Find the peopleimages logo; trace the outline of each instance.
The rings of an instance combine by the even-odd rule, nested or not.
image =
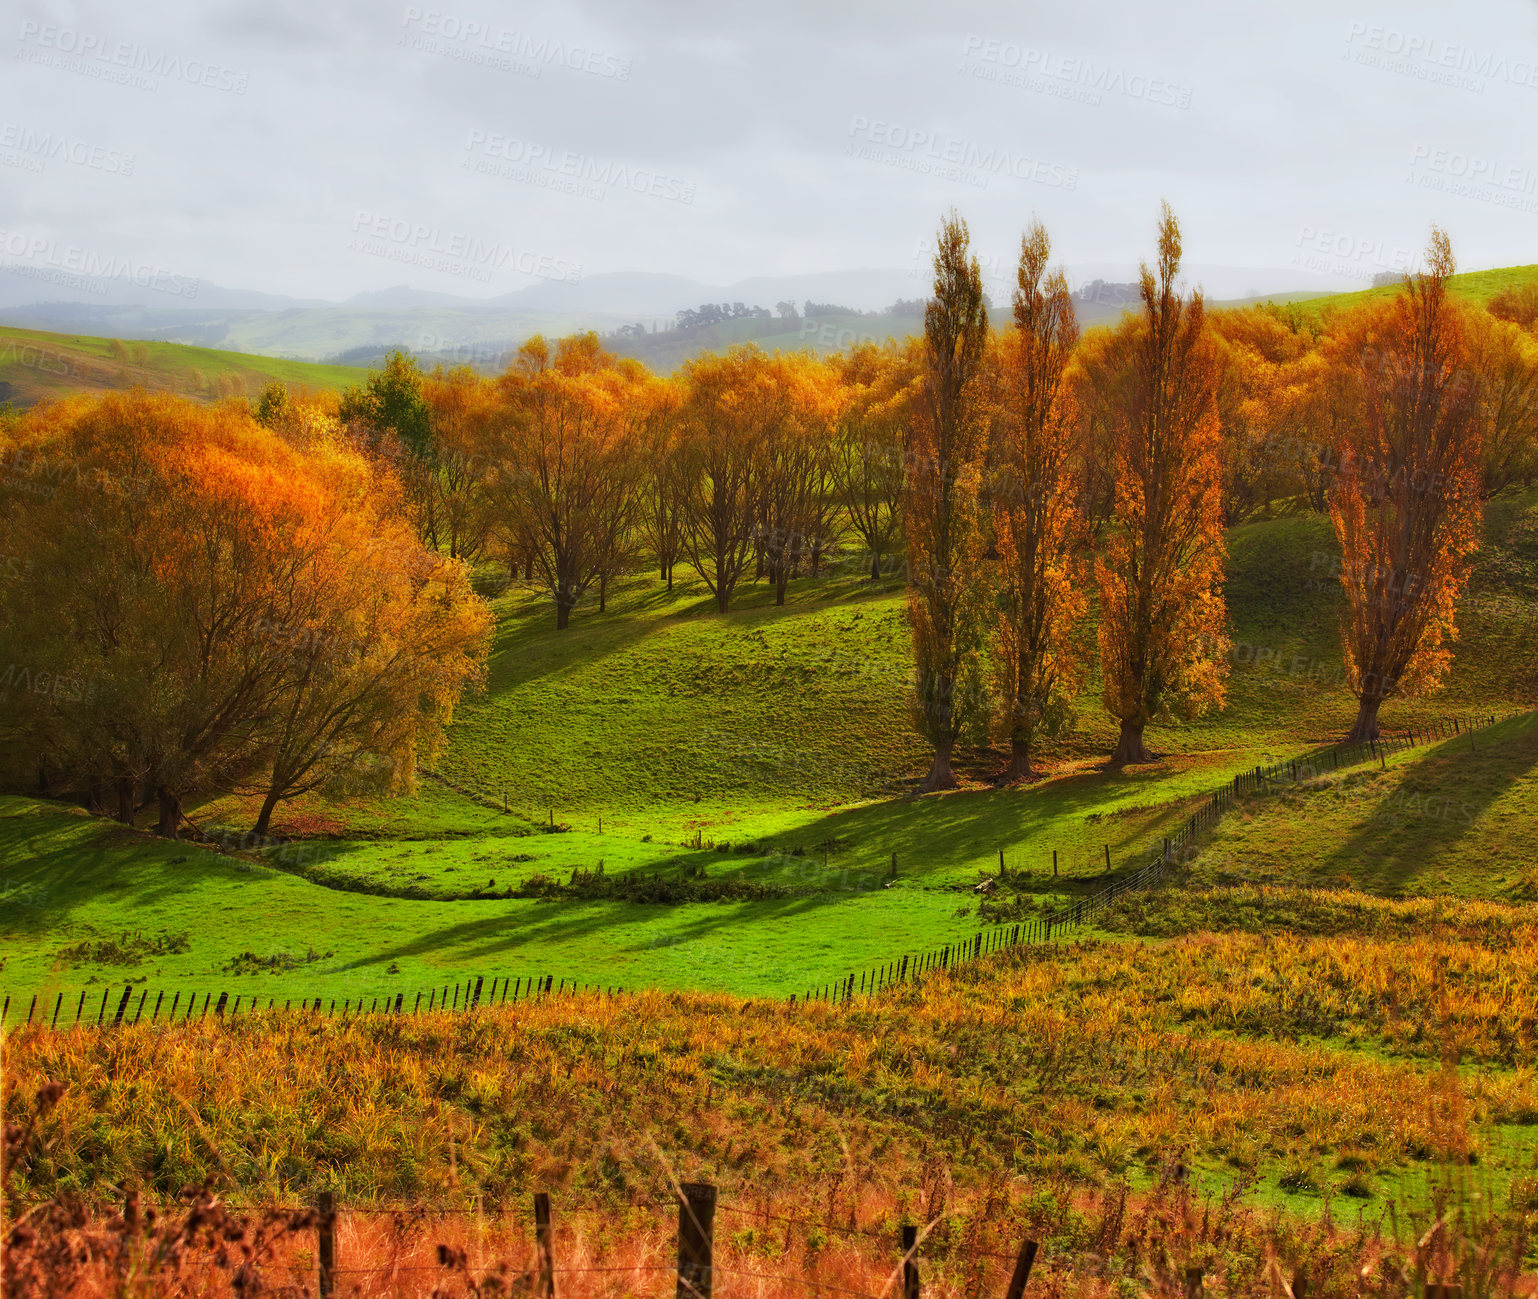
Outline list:
[[[0,124],[0,148],[16,151],[42,162],[60,161],[124,176],[132,176],[137,156],[50,132],[41,132],[13,123]]]
[[[1485,80],[1532,88],[1538,87],[1538,59],[1515,57],[1440,40],[1424,34],[1404,32],[1392,27],[1352,22],[1348,30],[1345,58],[1360,65],[1380,68],[1455,88],[1483,92]]]
[[[73,245],[61,245],[55,240],[14,231],[0,230],[0,258],[21,258],[25,265],[6,265],[4,270],[55,281],[60,274],[84,277],[80,286],[98,293],[106,291],[100,281],[117,280],[134,286],[189,299],[196,297],[200,286],[200,279],[170,272],[165,269]]]
[[[1476,185],[1484,185],[1517,193],[1532,194],[1538,191],[1538,174],[1532,167],[1512,165],[1496,159],[1457,150],[1439,149],[1422,143],[1412,150],[1411,165]]]
[[[209,61],[156,52],[134,43],[108,40],[97,34],[26,20],[21,25],[17,57],[31,62],[77,72],[105,80],[118,81],[151,91],[159,87],[155,77],[243,95],[248,87],[248,74]]]
[[[412,6],[406,9],[401,23],[419,38],[427,38],[422,47],[434,52],[447,53],[454,47],[526,62],[535,77],[542,66],[557,64],[579,72],[621,81],[630,80],[631,60],[598,50],[461,17],[445,12]],[[525,68],[471,58],[470,62],[485,61],[522,72]],[[414,43],[408,34],[403,34],[399,43],[409,45]]]
[[[1098,105],[1102,95],[1116,95],[1180,109],[1191,107],[1192,87],[1160,77],[1106,65],[1097,65],[1091,60],[1054,54],[1031,45],[972,34],[965,39],[961,73],[1037,91],[1057,97]]]
[[[1080,171],[1076,168],[929,130],[855,115],[851,120],[846,153],[925,174],[937,174],[985,188],[990,176],[1002,175],[1059,188],[1076,189]]]
[[[466,168],[554,188],[561,188],[601,201],[608,188],[687,204],[692,203],[697,189],[694,183],[649,168],[594,158],[580,153],[473,128],[466,143]]]
[[[443,232],[439,227],[361,210],[356,216],[349,249],[484,281],[492,271],[507,271],[571,283],[581,280],[582,264],[547,254],[456,232]]]

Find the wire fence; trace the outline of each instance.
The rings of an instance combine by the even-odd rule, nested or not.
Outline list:
[[[628,1224],[616,1246],[612,1229],[584,1242],[582,1226],[612,1225],[613,1205],[563,1204],[568,1223],[557,1223],[549,1192],[534,1193],[532,1219],[458,1211],[430,1214],[410,1205],[415,1230],[376,1226],[392,1210],[375,1203],[344,1208],[334,1192],[321,1191],[313,1205],[241,1204],[204,1189],[148,1214],[136,1195],[108,1225],[110,1231],[144,1236],[139,1257],[153,1261],[141,1280],[152,1280],[153,1263],[186,1251],[154,1248],[153,1235],[191,1245],[195,1254],[199,1229],[220,1240],[245,1239],[260,1247],[288,1241],[287,1269],[311,1270],[321,1299],[364,1281],[392,1283],[398,1278],[429,1278],[434,1296],[451,1293],[441,1283],[458,1278],[471,1294],[526,1293],[553,1299],[561,1280],[585,1276],[674,1277],[676,1296],[709,1299],[717,1289],[740,1292],[741,1283],[784,1286],[869,1299],[920,1299],[927,1270],[960,1259],[980,1279],[979,1265],[1001,1264],[1009,1278],[1006,1299],[1022,1299],[1039,1250],[1029,1234],[1011,1253],[985,1248],[990,1238],[1004,1240],[1021,1227],[1002,1217],[980,1241],[931,1238],[945,1211],[921,1224],[905,1211],[882,1229],[848,1227],[807,1217],[791,1217],[720,1202],[716,1185],[681,1181],[668,1203],[632,1202],[623,1208],[656,1213],[646,1230]],[[805,1241],[837,1234],[858,1244],[844,1259],[847,1271],[835,1279],[785,1269],[791,1258],[789,1239],[773,1258],[735,1232],[716,1233],[717,1212],[802,1228]],[[35,1247],[53,1272],[61,1260],[46,1240],[47,1214],[21,1242],[23,1251]],[[269,1252],[259,1263],[248,1253],[243,1271],[246,1285],[257,1279],[253,1266],[280,1272],[286,1261]],[[811,1244],[808,1267],[816,1271],[823,1246]],[[65,1251],[83,1265],[90,1262],[90,1249]],[[449,1221],[473,1229],[468,1238],[444,1227]],[[69,1232],[86,1224],[77,1214],[66,1215]],[[859,1280],[885,1282],[874,1289],[859,1288]],[[349,1217],[355,1227],[345,1238],[340,1228]],[[204,1260],[216,1269],[227,1265],[218,1257]],[[635,1250],[630,1261],[610,1261]],[[782,1270],[760,1270],[777,1262]]]
[[[1303,783],[1364,763],[1376,762],[1385,767],[1389,755],[1422,746],[1466,737],[1472,749],[1476,732],[1508,719],[1489,716],[1442,719],[1358,743],[1339,745],[1253,768],[1210,792],[1174,833],[1163,838],[1143,864],[1094,893],[1034,919],[998,923],[805,989],[788,997],[789,1004],[845,1003],[1018,947],[1052,943],[1085,926],[1124,895],[1160,884],[1174,865],[1192,859],[1198,841],[1241,798]],[[117,1027],[147,1022],[180,1022],[281,1010],[329,1017],[476,1010],[487,1007],[582,994],[625,996],[627,988],[544,974],[490,976],[479,976],[422,990],[351,998],[319,997],[279,998],[201,989],[158,990],[127,984],[112,1002],[113,988],[81,991],[78,998],[64,992],[32,995],[23,1020],[17,998],[17,1025],[52,1028]],[[0,1028],[7,1024],[14,999],[8,994],[0,1005]],[[1009,879],[1001,854],[1000,881]]]

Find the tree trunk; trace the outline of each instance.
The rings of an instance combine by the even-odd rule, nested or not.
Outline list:
[[[598,611],[601,615],[606,611],[606,598],[608,577],[607,574],[600,574],[600,599]]]
[[[116,819],[123,824],[132,827],[135,819],[136,806],[134,782],[127,778],[119,778],[114,782],[117,806]]]
[[[557,596],[557,619],[556,626],[558,630],[568,628],[571,609],[570,605],[565,599]]]
[[[533,577],[533,570],[534,558],[531,551],[525,554],[524,573],[524,581],[531,581]]]
[[[667,582],[667,588],[670,594],[674,588],[673,565],[670,563],[667,568],[666,578]]]
[[[1359,709],[1357,717],[1346,739],[1345,743],[1362,743],[1379,739],[1378,713],[1382,702],[1380,698],[1364,697],[1359,700]]]
[[[181,805],[178,797],[164,786],[157,788],[158,808],[157,835],[163,838],[174,840],[179,838],[179,824],[181,817]]]
[[[93,776],[89,778],[87,802],[88,810],[93,814],[103,814],[106,810],[103,782],[99,776]]]
[[[280,795],[276,789],[270,788],[265,797],[253,829],[253,834],[264,839],[268,834],[271,816],[279,800]]]
[[[1146,747],[1143,740],[1144,723],[1123,720],[1118,744],[1109,764],[1112,768],[1119,768],[1128,764],[1150,763],[1156,761],[1155,757]]]
[[[1030,738],[1016,734],[1011,737],[1011,755],[1009,765],[1006,771],[1006,782],[1033,779],[1036,774],[1030,761]]]
[[[937,744],[931,768],[924,786],[925,791],[933,791],[953,789],[957,787],[958,783],[951,767],[951,757],[954,741],[948,741],[941,745]]]
[[[783,606],[786,601],[786,595],[789,575],[787,566],[783,562],[777,566],[775,573],[775,587],[776,595],[775,606]]]
[[[880,552],[873,550],[872,555],[870,577],[871,581],[875,582],[879,582],[881,578],[881,561]]]

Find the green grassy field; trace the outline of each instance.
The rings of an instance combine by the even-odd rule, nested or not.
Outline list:
[[[1523,288],[1538,281],[1538,265],[1495,268],[1458,274],[1451,277],[1448,282],[1451,291],[1483,305],[1502,290]],[[1297,295],[1278,295],[1276,301],[1296,301],[1298,306],[1316,314],[1352,307],[1362,302],[1383,300],[1394,296],[1401,291],[1398,283],[1347,293],[1333,294],[1319,297],[1301,298]]]
[[[235,395],[255,396],[271,379],[314,389],[338,389],[363,382],[367,372],[352,367],[317,364],[166,342],[130,342],[119,345],[127,352],[117,353],[112,339],[70,335],[0,326],[0,399],[23,407],[77,393],[137,387],[201,398]]]
[[[1112,737],[1093,684],[1080,702],[1078,728],[1048,748],[1049,778],[1023,788],[992,785],[1003,756],[985,748],[968,756],[964,789],[936,797],[913,793],[925,757],[906,715],[907,634],[899,590],[837,575],[797,584],[783,610],[756,586],[722,619],[690,582],[670,595],[651,577],[631,578],[602,615],[585,610],[558,634],[547,603],[516,585],[495,598],[500,623],[487,691],[461,707],[444,757],[411,797],[334,802],[314,797],[280,810],[273,829],[287,843],[222,853],[194,844],[167,844],[61,806],[14,798],[0,802],[0,992],[16,996],[133,981],[283,997],[408,993],[479,975],[554,975],[600,985],[686,987],[785,996],[976,928],[974,884],[1004,861],[1040,909],[1104,886],[1108,874],[1140,866],[1196,799],[1238,771],[1338,739],[1354,711],[1341,682],[1332,534],[1324,519],[1300,517],[1250,523],[1231,534],[1228,594],[1235,646],[1227,707],[1205,719],[1156,729],[1160,764],[1116,774],[1101,767]],[[1251,803],[1220,825],[1196,872],[1201,883],[1350,881],[1382,893],[1436,890],[1518,899],[1529,889],[1529,773],[1538,743],[1526,722],[1496,733],[1476,760],[1453,745],[1396,757],[1388,772],[1354,772],[1327,787]],[[1512,713],[1538,701],[1538,681],[1522,646],[1538,590],[1538,492],[1494,502],[1452,677],[1440,695],[1394,703],[1384,721],[1399,726],[1450,713]],[[667,903],[513,895],[601,868],[609,878],[644,877],[726,893],[724,900]],[[231,796],[193,810],[207,831],[237,836],[252,823],[250,801]]]

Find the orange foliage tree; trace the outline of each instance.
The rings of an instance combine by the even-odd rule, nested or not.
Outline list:
[[[1358,742],[1378,737],[1378,712],[1386,698],[1434,686],[1448,667],[1456,604],[1479,540],[1481,455],[1475,381],[1470,366],[1465,311],[1448,299],[1447,282],[1456,266],[1446,233],[1435,228],[1428,247],[1427,270],[1406,280],[1403,290],[1390,301],[1366,305],[1338,324],[1329,343],[1329,402],[1340,414],[1337,471],[1330,499],[1331,516],[1343,556],[1341,577],[1346,597],[1342,634],[1348,682],[1360,704],[1348,739]]]
[[[1221,504],[1220,429],[1215,399],[1219,364],[1200,292],[1184,300],[1174,289],[1182,252],[1179,224],[1165,203],[1160,223],[1156,267],[1141,267],[1140,286],[1143,311],[1117,328],[1109,338],[1099,400],[1103,403],[1114,492],[1112,524],[1095,572],[1101,607],[1099,635],[1105,708],[1121,725],[1111,765],[1153,761],[1144,741],[1145,727],[1168,712],[1192,716],[1223,703],[1227,653],[1226,608],[1221,592],[1224,545]]]
[[[131,823],[144,802],[157,802],[159,833],[177,837],[188,797],[242,786],[271,767],[287,717],[297,703],[300,666],[338,627],[377,632],[382,620],[346,622],[348,606],[389,604],[390,596],[366,569],[362,546],[381,522],[383,498],[356,514],[373,472],[364,458],[338,445],[329,458],[289,443],[250,418],[243,406],[202,407],[170,397],[133,394],[76,399],[32,412],[10,433],[11,457],[32,471],[6,477],[0,501],[6,527],[34,560],[23,576],[3,589],[5,650],[14,662],[34,662],[61,688],[0,696],[0,723],[35,754],[40,769]],[[473,676],[485,623],[462,567],[454,564],[431,601],[431,623],[447,604],[468,610],[462,639],[434,642],[438,653],[459,652]],[[386,748],[397,732],[355,731],[341,718],[322,738],[311,769],[344,752]],[[418,745],[447,720],[448,697],[429,723],[409,736]],[[417,700],[416,683],[396,701]],[[421,553],[408,530],[402,543]]]
[[[912,416],[920,365],[914,349],[889,342],[885,347],[863,342],[831,361],[837,369],[840,392],[839,412],[829,453],[829,470],[834,492],[850,526],[870,556],[870,580],[880,581],[883,557],[895,548],[901,525],[904,470],[903,437]]]
[[[1082,660],[1072,634],[1084,612],[1083,577],[1072,553],[1080,528],[1074,496],[1074,403],[1066,377],[1078,333],[1072,300],[1063,273],[1046,274],[1051,242],[1038,222],[1023,239],[1014,300],[1015,331],[1003,342],[1000,370],[999,411],[993,520],[1000,578],[992,657],[1004,729],[1010,744],[1009,780],[1032,776],[1031,746],[1038,729],[1057,734],[1071,718],[1071,702],[1082,681]]]
[[[934,260],[934,294],[925,311],[924,368],[907,438],[902,510],[908,547],[907,607],[915,645],[914,714],[919,731],[935,750],[925,787],[933,791],[956,786],[951,760],[955,743],[984,711],[978,660],[981,634],[979,614],[980,488],[987,429],[984,367],[989,334],[979,264],[970,251],[967,224],[953,212],[941,225]]]
[[[619,565],[619,552],[630,536],[638,502],[639,448],[655,386],[638,363],[613,357],[591,333],[560,340],[553,351],[542,337],[528,341],[499,382],[502,405],[502,453],[490,489],[503,531],[518,537],[533,559],[534,569],[555,603],[557,629],[567,628],[573,610],[595,579],[603,586]]]
[[[1519,325],[1482,310],[1465,310],[1464,318],[1470,367],[1474,378],[1476,420],[1482,452],[1482,494],[1487,499],[1514,485],[1529,486],[1538,475],[1538,340]]]
[[[767,576],[774,586],[776,606],[784,606],[790,576],[801,564],[815,561],[827,547],[828,451],[836,407],[832,372],[819,361],[805,355],[775,355],[764,358],[754,381],[758,390],[752,407],[757,424],[758,484],[754,508],[757,544],[762,548]]]
[[[726,354],[699,356],[683,367],[678,422],[679,448],[685,482],[680,511],[683,552],[714,598],[719,612],[725,613],[751,563],[759,534],[758,505],[763,487],[765,443],[782,415],[782,398],[772,359],[750,343],[732,348]]]
[[[1282,312],[1270,305],[1210,312],[1208,317],[1221,357],[1216,399],[1221,431],[1222,508],[1225,525],[1233,526],[1270,511],[1277,502],[1305,495],[1305,455],[1297,433],[1294,393],[1299,374],[1306,369],[1312,339],[1293,327]]]
[[[426,455],[404,459],[402,474],[421,538],[432,548],[472,563],[483,553],[492,531],[493,517],[486,484],[491,468],[491,436],[496,414],[494,387],[466,365],[445,370],[440,367],[423,378],[422,391],[431,437]]]

